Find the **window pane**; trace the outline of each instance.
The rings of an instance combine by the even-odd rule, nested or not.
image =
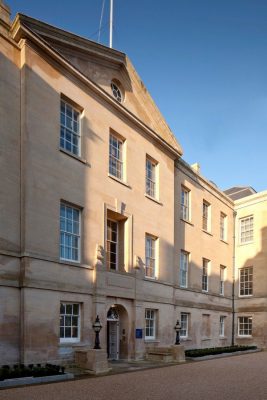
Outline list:
[[[147,309],[145,311],[145,334],[146,338],[150,339],[155,338],[155,310]]]
[[[60,256],[61,258],[73,261],[79,261],[80,232],[80,223],[79,219],[80,211],[77,209],[66,205],[62,203],[60,209],[60,216],[61,214],[60,223]]]
[[[116,137],[112,135],[110,135],[109,150],[109,173],[119,179],[123,178],[122,174],[123,168],[123,157],[122,153],[123,143],[121,140]]]
[[[146,161],[146,194],[147,194],[152,197],[155,197],[156,193],[156,163],[151,160],[147,158]]]
[[[63,101],[61,101],[61,113],[65,114],[65,102]]]
[[[253,216],[249,216],[251,217],[247,217],[240,220],[240,241],[241,243],[245,243],[253,241],[253,230],[254,220]]]
[[[80,113],[76,110],[70,105],[66,103],[62,99],[61,103],[61,107],[60,122],[61,126],[60,133],[60,147],[71,152],[72,153],[77,155],[79,154],[80,136],[80,126],[79,121],[80,117]]]
[[[239,294],[242,296],[247,295],[253,295],[253,267],[249,267],[247,268],[243,268],[239,270]]]
[[[66,314],[72,314],[72,304],[67,304],[66,307]]]
[[[61,303],[60,310],[61,310],[60,327],[60,338],[69,340],[74,339],[78,339],[79,335],[79,304],[77,303]]]
[[[115,270],[117,269],[118,259],[118,223],[114,221],[110,220],[107,220],[107,265],[109,269]]]
[[[146,261],[146,266],[145,270],[146,276],[151,278],[155,278],[155,267],[156,263],[155,248],[156,240],[155,238],[148,235],[146,235],[145,247]]]
[[[67,338],[71,338],[71,327],[66,327],[65,330],[65,337]]]
[[[62,302],[60,305],[60,314],[64,314],[65,312],[65,306]]]
[[[78,328],[76,327],[72,327],[72,338],[74,338],[78,337]]]

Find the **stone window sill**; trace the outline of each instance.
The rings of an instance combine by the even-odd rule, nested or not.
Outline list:
[[[67,150],[60,148],[59,147],[60,152],[61,152],[67,155],[88,166],[91,166],[86,160],[81,157],[76,155],[72,153],[67,151]]]
[[[203,232],[210,236],[214,236],[213,235],[211,232],[207,231],[204,229],[202,229]]]
[[[250,245],[254,244],[254,241],[249,241],[251,242],[239,243],[238,242],[238,246],[243,246]]]
[[[160,340],[156,339],[145,339],[145,343],[147,344],[156,343],[160,343]]]
[[[81,345],[81,343],[78,339],[77,341],[71,341],[67,342],[63,341],[62,343],[60,340],[59,345],[61,347],[68,347],[72,346],[71,347],[79,345]]]
[[[179,219],[185,223],[190,224],[188,225],[194,226],[194,225],[191,221],[183,219],[184,218],[181,218]]]
[[[157,277],[150,277],[146,276],[145,275],[144,280],[151,281],[153,282],[154,280],[154,282],[159,280],[158,279]]]
[[[70,266],[74,266],[75,267],[89,269],[93,270],[95,268],[86,264],[83,264],[79,262],[74,262],[66,260],[59,260],[59,263],[62,264]]]
[[[118,275],[118,274],[123,275],[131,275],[131,272],[129,271],[123,270],[119,270],[107,269],[107,272],[112,273]]]
[[[187,342],[192,341],[192,338],[190,337],[180,337],[180,341],[183,342]]]
[[[249,339],[253,339],[253,336],[251,335],[246,335],[242,336],[237,336],[238,341],[239,339],[243,340],[242,339],[246,340]]]
[[[162,206],[163,204],[155,198],[154,198],[149,195],[145,193],[145,197],[154,202],[157,203],[157,204]]]
[[[131,187],[128,183],[123,181],[116,177],[110,174],[108,174],[108,177],[117,182],[130,189],[131,189]]]

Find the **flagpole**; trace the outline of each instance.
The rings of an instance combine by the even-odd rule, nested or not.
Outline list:
[[[113,0],[110,0],[110,36],[109,47],[112,48],[112,42],[113,36],[112,38],[113,32]]]

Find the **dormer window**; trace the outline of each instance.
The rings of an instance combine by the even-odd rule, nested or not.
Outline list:
[[[111,83],[111,87],[112,93],[114,97],[118,102],[122,103],[123,99],[123,94],[121,89],[118,84],[113,81]]]

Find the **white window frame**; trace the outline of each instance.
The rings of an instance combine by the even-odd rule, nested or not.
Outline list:
[[[210,264],[210,260],[206,259],[207,258],[202,258],[202,291],[204,292],[208,292],[209,286],[209,274]]]
[[[185,288],[189,287],[188,286],[188,278],[189,260],[189,253],[183,250],[181,250],[180,255],[180,266],[179,281],[180,287]]]
[[[112,81],[111,84],[111,90],[114,98],[120,103],[124,102],[123,101],[123,97],[121,89],[120,89],[119,85]]]
[[[60,339],[60,343],[75,343],[80,342],[81,320],[80,322],[81,316],[81,304],[79,303],[67,302],[64,301],[60,302],[60,333],[59,335]],[[68,313],[61,314],[61,305],[65,305],[65,312],[68,306],[72,305],[72,311],[73,309],[73,305],[78,306],[78,314]],[[71,335],[73,334],[73,328],[77,329],[77,336],[73,337],[65,337],[65,330],[66,328],[70,328],[72,332]],[[65,325],[66,321],[66,317],[71,319],[71,321],[70,325]],[[77,324],[72,324],[74,318],[77,319]],[[61,330],[64,329],[64,335],[62,338],[61,334]],[[62,323],[62,317],[64,321],[63,325]]]
[[[146,159],[146,195],[147,195],[155,199],[159,198],[158,197],[158,189],[157,180],[158,170],[157,172],[158,167],[158,163],[150,157],[147,154]]]
[[[210,203],[209,203],[205,200],[203,200],[202,211],[202,229],[207,232],[210,232],[211,230],[211,207]]]
[[[219,336],[221,337],[225,337],[225,318],[227,317],[223,316],[220,316],[219,325]]]
[[[145,238],[145,261],[146,259],[145,266],[145,276],[148,278],[152,279],[156,279],[157,275],[157,256],[158,238],[152,235],[146,233]]]
[[[119,226],[118,221],[116,221],[110,218],[108,218],[107,221],[107,237],[106,241],[107,253],[107,267],[109,270],[116,271],[118,270],[118,263],[119,253],[118,249],[119,241]],[[111,267],[110,256],[110,250],[111,244],[115,244],[115,251],[116,249],[115,258],[116,256],[115,268]],[[116,231],[113,230],[111,232],[111,239],[109,239],[108,234],[109,227],[109,223],[112,224],[113,228],[111,227],[112,230],[114,227],[116,227]],[[116,241],[112,240],[112,233],[115,232],[116,234]]]
[[[155,340],[156,338],[156,324],[157,314],[157,310],[148,308],[146,309],[145,310],[145,340]],[[147,335],[147,331],[149,331],[149,335]]]
[[[254,217],[255,216],[252,215],[242,218],[239,219],[239,243],[241,244],[245,244],[252,243],[254,238]]]
[[[190,201],[191,191],[185,187],[186,186],[181,185],[181,195],[180,214],[180,218],[185,221],[190,221]]]
[[[241,337],[251,337],[252,335],[252,323],[253,321],[252,316],[239,316],[238,319],[238,336]],[[246,331],[248,331],[248,333],[243,333]]]
[[[226,266],[220,265],[220,295],[224,296],[225,282]]]
[[[189,313],[181,312],[180,323],[181,327],[180,332],[180,337],[184,339],[184,338],[188,338],[188,334],[189,318]]]
[[[125,153],[124,147],[125,149],[125,140],[114,133],[110,133],[109,140],[109,175],[110,175],[121,181],[125,181],[124,161],[125,157],[124,153]]]
[[[75,107],[63,98],[61,98],[60,109],[60,148],[65,151],[66,151],[75,156],[80,157],[81,151],[81,111],[76,107]],[[74,151],[75,148],[77,148],[77,152]],[[77,144],[75,143],[77,140]],[[71,147],[70,149],[67,147]],[[69,138],[69,140],[66,139]]]
[[[227,217],[222,211],[220,214],[220,240],[225,241],[227,241]]]
[[[81,211],[82,210],[77,207],[71,205],[61,200],[60,205],[60,260],[65,261],[69,261],[73,262],[78,263],[80,262],[81,254]],[[71,248],[71,255],[76,248],[77,250],[77,259],[71,256],[70,258],[61,256],[62,248],[65,256],[66,252],[66,248]],[[72,210],[72,217],[74,210],[78,212],[78,221],[66,217],[67,208]],[[74,240],[77,240],[77,247],[73,246],[66,246],[66,241],[69,240],[72,244]],[[74,232],[74,227],[78,222],[78,232]],[[62,216],[62,207],[65,207],[65,216]],[[70,226],[71,223],[72,230],[68,230],[68,225]],[[65,225],[65,229],[63,229],[63,225]],[[64,236],[64,240],[62,240],[63,238]]]
[[[253,266],[249,266],[249,267],[240,268],[239,271],[239,297],[249,297],[253,296]],[[243,289],[245,293],[243,294],[241,294],[241,292]]]

